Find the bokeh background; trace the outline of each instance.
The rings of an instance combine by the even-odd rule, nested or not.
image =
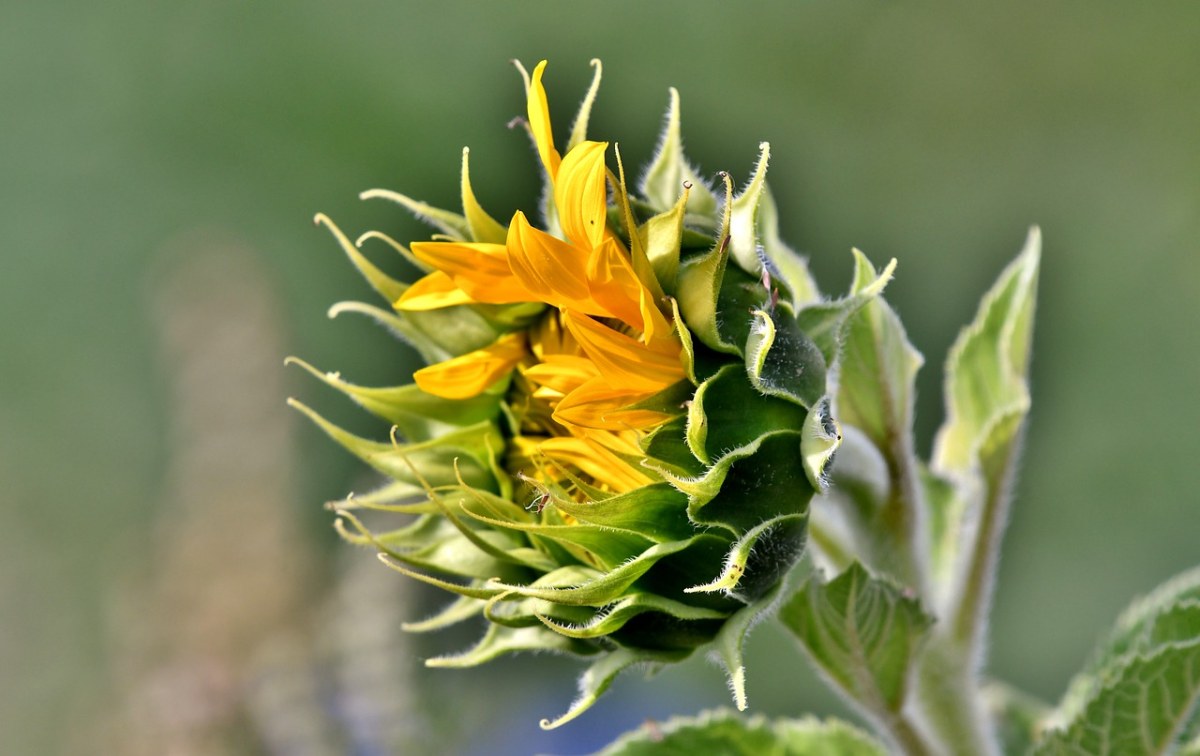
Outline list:
[[[362,467],[283,406],[293,393],[360,433],[384,431],[281,359],[293,353],[364,384],[403,382],[413,356],[361,318],[325,319],[329,304],[370,294],[312,215],[325,210],[352,234],[379,227],[404,240],[427,233],[392,205],[356,200],[359,190],[385,186],[454,207],[460,148],[470,144],[476,192],[498,218],[534,201],[536,166],[523,134],[505,124],[524,111],[520,79],[507,61],[551,58],[547,84],[561,134],[590,78],[589,58],[602,57],[606,73],[591,132],[619,142],[629,163],[650,157],[670,84],[682,91],[687,152],[705,171],[747,176],[760,140],[770,140],[785,237],[807,255],[827,292],[848,284],[851,245],[901,264],[887,295],[928,360],[919,381],[918,434],[924,451],[941,417],[940,367],[952,338],[1033,222],[1046,236],[1033,371],[1034,408],[996,601],[989,670],[1047,700],[1056,700],[1093,642],[1131,597],[1200,560],[1200,401],[1200,4],[1025,0],[993,4],[838,2],[351,2],[205,0],[188,3],[8,3],[0,30],[0,576],[0,753],[584,753],[644,721],[726,702],[720,671],[700,660],[644,681],[631,676],[581,721],[551,735],[537,732],[536,718],[561,712],[573,694],[572,663],[542,657],[471,672],[421,670],[420,659],[468,644],[469,637],[404,637],[397,624],[427,614],[438,601],[335,539],[320,504],[371,482]],[[843,711],[799,665],[794,648],[769,625],[750,639],[749,688],[753,710],[770,714]]]

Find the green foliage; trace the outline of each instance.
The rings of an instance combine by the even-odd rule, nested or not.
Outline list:
[[[760,717],[745,719],[725,711],[705,713],[693,718],[675,718],[661,724],[649,724],[638,731],[624,736],[595,756],[695,756],[699,754],[720,754],[724,756],[881,756],[886,752],[882,746],[867,734],[844,722],[810,718],[770,721]]]
[[[1029,369],[1041,250],[1038,228],[984,296],[946,358],[944,381],[946,415],[928,461],[918,457],[913,437],[917,374],[925,361],[882,292],[896,270],[894,259],[881,271],[856,249],[851,289],[843,298],[823,299],[803,260],[779,239],[777,208],[767,186],[768,144],[740,194],[729,174],[719,174],[724,196],[712,192],[682,154],[678,95],[672,90],[665,131],[636,198],[629,196],[619,155],[607,215],[612,230],[629,248],[629,264],[647,283],[641,307],[658,306],[678,333],[682,378],[636,407],[664,417],[620,456],[647,470],[648,483],[614,491],[571,469],[549,482],[536,480],[506,453],[522,439],[522,398],[509,390],[525,376],[511,367],[482,394],[463,402],[435,399],[413,387],[367,388],[296,363],[404,433],[407,443],[371,441],[348,433],[296,402],[331,437],[393,480],[389,486],[338,506],[347,539],[374,548],[397,571],[459,595],[445,610],[411,628],[430,631],[481,615],[490,623],[480,643],[461,654],[431,659],[432,666],[470,666],[513,652],[545,650],[591,658],[576,700],[542,727],[559,727],[580,715],[628,668],[677,662],[703,648],[724,665],[738,710],[747,706],[743,645],[751,626],[774,611],[821,674],[875,730],[879,743],[841,724],[799,720],[770,723],[722,714],[672,722],[624,738],[603,753],[881,753],[884,747],[911,754],[1088,753],[1137,754],[1193,749],[1200,740],[1200,573],[1189,573],[1131,607],[1055,710],[1003,684],[984,680],[985,639],[1017,459],[1030,402]],[[544,312],[540,303],[497,306],[463,305],[396,314],[352,302],[335,310],[365,313],[410,342],[430,361],[447,359],[527,328]],[[502,229],[479,205],[470,189],[464,154],[462,216],[382,190],[365,194],[395,200],[452,239],[499,241]],[[321,219],[374,290],[391,303],[409,286],[383,274],[331,222]],[[419,516],[407,527],[375,532],[351,512],[357,506]],[[584,138],[595,82],[576,121],[572,143]],[[789,573],[800,563],[808,578],[793,593]]]
[[[915,659],[932,621],[914,598],[905,596],[901,589],[887,581],[871,577],[859,563],[855,564],[827,584],[811,577],[781,609],[780,620],[797,638],[814,663],[851,699],[862,702],[878,716],[893,716],[901,711],[907,698]]]
[[[1155,754],[1171,752],[1184,732],[1195,731],[1200,694],[1200,569],[1194,569],[1172,580],[1130,606],[1119,619],[1109,638],[1097,648],[1088,666],[1072,683],[1059,707],[1048,720],[1049,733],[1038,747],[1037,754],[1109,753],[1114,754]]]

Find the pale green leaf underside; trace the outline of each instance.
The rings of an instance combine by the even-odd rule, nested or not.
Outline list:
[[[1108,681],[1093,695],[1078,717],[1063,730],[1051,733],[1035,752],[1038,756],[1077,754],[1113,756],[1139,756],[1167,753],[1194,710],[1200,694],[1200,636],[1189,642],[1168,644],[1148,654],[1134,656],[1109,676]]]
[[[1029,402],[1026,380],[1041,244],[1040,233],[1036,227],[1030,231],[1024,250],[1003,272],[996,283],[983,299],[975,319],[958,337],[947,360],[945,386],[947,420],[937,434],[934,451],[934,468],[945,471],[968,471],[976,464],[981,446],[994,429],[1000,416],[1026,412]]]
[[[820,720],[811,717],[771,721],[761,717],[741,718],[729,711],[707,712],[695,717],[678,717],[661,724],[648,725],[624,736],[595,756],[698,756],[712,754],[723,756],[883,756],[886,752],[883,746],[869,735],[846,723],[835,719]]]
[[[858,562],[828,584],[811,578],[781,609],[780,618],[826,675],[855,700],[862,702],[875,713],[896,713],[903,706],[907,692],[910,667],[916,651],[932,621],[915,599],[904,596],[896,585],[871,577]]]

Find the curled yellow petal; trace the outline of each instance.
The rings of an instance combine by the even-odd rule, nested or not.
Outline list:
[[[538,301],[514,276],[508,262],[508,254],[504,245],[487,243],[435,242],[419,242],[411,245],[412,252],[418,259],[448,275],[456,285],[475,301],[483,303],[498,304]]]
[[[610,237],[592,251],[588,264],[588,277],[591,296],[606,314],[618,318],[631,327],[642,333],[644,341],[648,343],[669,335],[671,326],[653,302],[650,292],[637,275],[625,251],[615,238]]]
[[[604,378],[594,378],[574,389],[558,402],[553,415],[554,419],[562,424],[581,428],[617,431],[655,427],[665,421],[669,416],[657,411],[634,408],[630,406],[646,398],[646,394],[640,394],[613,387]]]
[[[549,355],[543,361],[524,370],[523,374],[536,386],[550,389],[558,396],[569,394],[581,386],[597,377],[598,373],[593,363],[585,357],[559,354]]]
[[[587,253],[533,227],[519,210],[511,222],[507,238],[508,264],[513,275],[524,288],[536,295],[536,299],[560,307],[585,307],[590,295],[587,277]]]
[[[509,373],[526,354],[525,338],[523,333],[512,333],[504,336],[488,347],[415,371],[413,378],[419,388],[429,394],[448,399],[464,399],[476,396]]]
[[[607,143],[602,142],[584,141],[572,150],[563,158],[554,182],[554,198],[561,225],[566,236],[576,245],[585,249],[598,246],[605,237],[607,216],[607,175],[604,161]]]
[[[536,443],[536,451],[555,464],[573,466],[599,483],[617,491],[626,491],[655,482],[646,472],[636,468],[591,438],[555,437]]]
[[[554,147],[547,97],[541,80],[548,61],[543,60],[537,64],[532,74],[527,94],[527,111],[530,128],[543,164],[552,180],[557,176],[561,160],[560,154]]]
[[[660,342],[652,346],[641,343],[586,316],[567,311],[563,317],[566,325],[585,353],[596,365],[602,376],[613,386],[622,386],[633,392],[649,394],[654,393],[682,379],[685,374],[680,359],[681,347],[676,343]]]
[[[449,275],[439,270],[435,270],[412,284],[394,303],[395,309],[402,311],[420,311],[437,309],[456,305],[469,304],[475,301],[460,288]]]

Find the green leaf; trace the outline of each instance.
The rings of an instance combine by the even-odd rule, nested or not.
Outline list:
[[[769,721],[762,717],[742,718],[731,712],[720,710],[693,717],[675,717],[664,723],[648,723],[639,730],[628,733],[595,756],[698,756],[702,754],[718,754],[722,756],[883,756],[886,752],[883,746],[871,736],[844,722],[834,719],[820,720],[810,717]]]
[[[1105,683],[1094,693],[1079,715],[1062,730],[1051,731],[1034,752],[1039,756],[1066,754],[1091,754],[1142,756],[1169,752],[1194,711],[1200,695],[1200,625],[1191,629],[1197,633],[1192,641],[1165,644],[1148,653],[1132,655],[1122,664],[1110,672]]]
[[[1119,617],[1112,632],[1096,649],[1084,669],[1073,679],[1054,716],[1053,723],[1062,726],[1078,717],[1089,700],[1095,695],[1098,688],[1131,656],[1153,652],[1161,645],[1200,639],[1200,568],[1194,568],[1171,579],[1147,595],[1133,602]]]
[[[910,671],[919,646],[932,622],[917,600],[907,597],[892,583],[870,576],[860,564],[856,563],[828,584],[812,578],[781,608],[780,618],[827,677],[848,696],[880,717],[898,713],[904,705],[909,689]]]
[[[664,127],[654,158],[639,185],[641,195],[660,213],[673,206],[686,181],[693,185],[686,206],[689,219],[710,224],[718,209],[717,197],[686,159],[683,153],[680,119],[680,104],[678,91],[671,87],[669,105],[666,115]]]
[[[768,310],[757,309],[752,312],[753,323],[746,345],[746,370],[752,384],[760,393],[794,402],[806,408],[811,408],[826,392],[826,362],[823,354],[816,345],[800,328],[796,321],[784,307]]]
[[[917,463],[909,447],[907,456],[911,459],[898,459],[903,453],[899,445],[910,446],[916,373],[924,362],[922,356],[909,342],[899,318],[881,297],[873,297],[847,319],[838,364],[837,408],[840,422],[859,428],[892,462],[893,470]],[[870,289],[880,277],[868,259],[855,249],[856,268],[853,291],[857,293]]]
[[[1029,398],[1026,380],[1041,246],[1040,233],[1036,227],[1030,231],[1024,250],[1002,273],[997,282],[984,297],[974,321],[958,337],[947,360],[945,390],[947,419],[937,434],[933,457],[933,467],[941,472],[968,473],[987,463],[986,457],[998,458],[1007,454],[1014,442],[1020,419],[1028,410]]]

